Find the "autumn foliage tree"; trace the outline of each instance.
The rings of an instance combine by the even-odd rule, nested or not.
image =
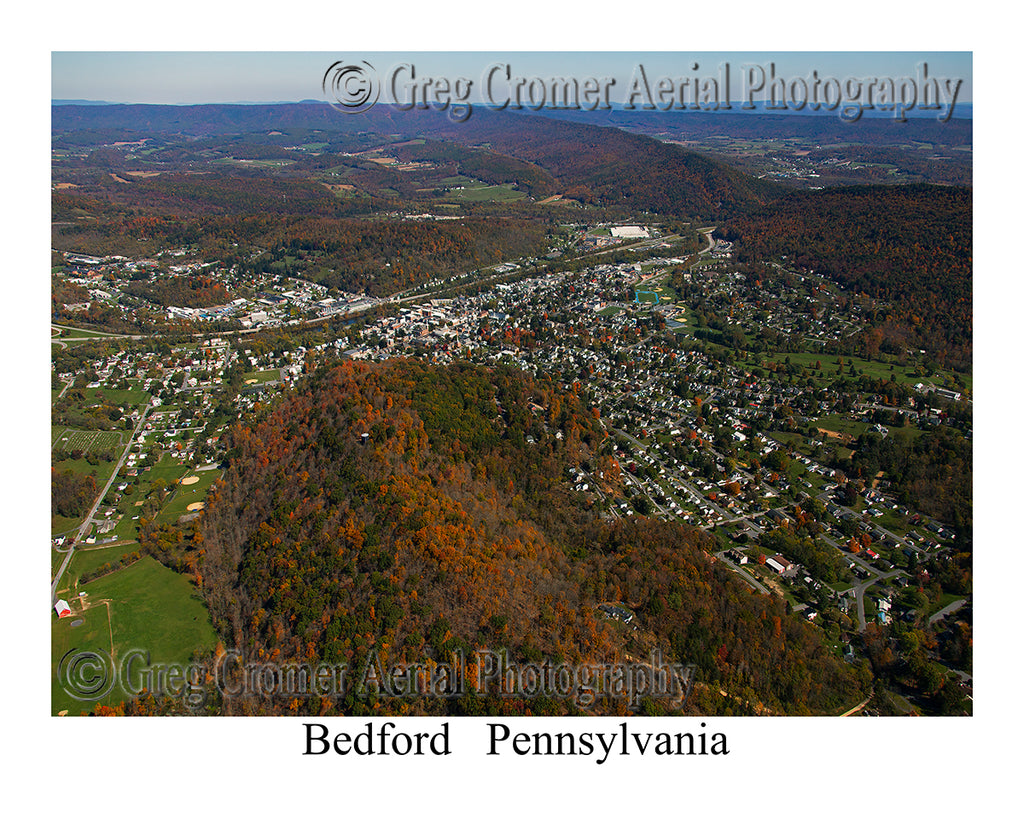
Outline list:
[[[687,526],[653,520],[611,524],[568,486],[569,467],[598,463],[606,432],[574,392],[544,378],[530,379],[515,370],[459,364],[435,368],[407,359],[377,364],[325,363],[302,385],[251,423],[230,432],[231,465],[210,493],[200,535],[169,544],[165,558],[201,578],[202,590],[224,640],[258,659],[347,664],[441,663],[499,647],[516,663],[554,658],[573,663],[621,662],[653,651],[699,665],[701,673],[727,687],[749,686],[753,698],[775,711],[825,712],[859,685],[817,647],[808,625],[787,620],[781,602],[760,601],[710,559],[711,538]],[[427,698],[400,704],[421,713],[563,713],[576,707],[570,702],[494,698],[482,693],[479,700],[450,702]],[[632,608],[644,622],[641,632],[623,628],[596,608],[608,601]],[[288,713],[294,703],[269,697],[225,706]],[[345,713],[367,713],[368,701],[354,697],[330,706]],[[782,618],[782,643],[772,637],[771,615]],[[792,698],[768,668],[783,667]],[[610,700],[594,707],[611,714],[622,704]],[[613,489],[620,479],[610,468],[602,480]]]

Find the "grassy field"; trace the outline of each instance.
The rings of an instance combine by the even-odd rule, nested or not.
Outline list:
[[[122,543],[106,547],[87,546],[76,548],[74,555],[62,582],[69,584],[73,587],[79,583],[81,577],[99,568],[107,563],[113,563],[123,556],[139,549],[138,543]]]
[[[446,187],[478,185],[483,184],[478,180],[465,176],[457,175],[455,176],[447,177],[440,180],[440,185]]]
[[[111,650],[111,628],[108,609],[105,605],[96,606],[83,613],[78,613],[78,605],[75,601],[73,616],[58,619],[55,613],[50,613],[53,619],[51,633],[51,714],[57,714],[65,710],[72,715],[91,711],[94,703],[82,701],[66,691],[63,683],[66,677],[62,664],[62,658],[74,656],[74,652],[95,652],[100,658],[109,658]],[[84,622],[73,628],[72,623],[80,619]],[[104,661],[104,668],[109,669],[108,661]],[[77,693],[82,690],[76,687],[73,691]]]
[[[110,336],[110,333],[106,333],[98,331],[93,331],[77,328],[62,327],[51,327],[51,334],[54,339],[67,341],[68,340],[90,339],[101,338]]]
[[[62,458],[56,453],[51,463],[52,467],[59,471],[70,470],[82,475],[90,474],[94,476],[98,489],[110,476],[116,463],[115,461],[107,462],[101,461],[95,466],[89,463],[84,457],[76,459],[66,457]]]
[[[344,188],[338,186],[342,183],[332,182],[327,182],[334,196],[339,199],[360,197],[365,195],[354,187]]]
[[[73,518],[55,514],[51,514],[52,536],[55,537],[65,533],[69,533],[81,525],[83,517]]]
[[[826,482],[824,477],[807,469],[802,463],[794,459],[790,461],[789,467],[787,471],[791,481],[801,490],[806,490],[816,492],[820,491]]]
[[[61,453],[70,452],[80,450],[84,453],[109,451],[115,453],[119,456],[127,441],[127,436],[131,433],[108,430],[77,430],[65,427],[51,427],[51,442],[52,452],[55,457],[60,457]]]
[[[837,433],[849,435],[855,440],[867,429],[868,425],[866,422],[852,420],[844,415],[835,414],[833,415],[823,416],[810,425],[816,428],[820,428],[830,430]]]
[[[445,194],[446,199],[478,202],[485,201],[511,201],[525,198],[526,194],[522,191],[513,188],[511,184],[490,185],[480,182],[475,182],[471,184],[465,184],[462,190],[452,190]]]
[[[92,650],[117,666],[132,649],[149,652],[151,664],[188,663],[194,651],[211,649],[217,640],[208,614],[195,586],[189,579],[170,570],[148,556],[129,567],[89,583],[80,589],[88,594],[89,608],[81,613],[76,590],[64,597],[72,604],[73,616],[60,619],[53,615],[51,646],[51,707],[54,714],[66,709],[71,714],[91,711],[96,703],[114,704],[128,697],[121,684],[115,684],[110,692],[100,699],[77,700],[66,691],[61,676],[61,659],[69,652]],[[83,624],[73,629],[71,623],[80,618]]]
[[[265,383],[280,380],[280,369],[273,369],[269,370],[249,372],[243,375],[243,382],[248,384],[251,380],[257,383]]]
[[[124,406],[122,405],[143,406],[150,400],[150,394],[137,387],[130,387],[126,389],[114,389],[107,387],[98,387],[96,388],[87,388],[83,390],[87,404],[94,404],[102,402],[111,405]]]
[[[964,599],[963,596],[950,593],[943,593],[937,601],[929,605],[926,612],[927,616],[931,616],[947,606],[958,600]]]
[[[848,375],[851,363],[858,373],[877,379],[887,380],[894,374],[897,382],[905,384],[930,383],[941,385],[945,379],[938,373],[929,378],[917,371],[916,366],[904,366],[848,356],[842,356],[844,375]],[[793,364],[810,370],[811,376],[825,380],[830,380],[836,376],[838,368],[837,356],[818,352],[808,353],[778,353],[765,357],[765,361],[784,363],[787,358]],[[970,375],[958,374],[959,379],[970,389],[973,380]],[[820,361],[821,371],[814,369]]]
[[[143,494],[138,494],[136,499],[140,501],[149,490],[145,483],[151,484],[161,477],[168,486],[172,486],[187,473],[188,467],[182,464],[178,460],[171,457],[169,453],[164,453],[158,462],[147,472],[143,473],[144,477],[140,477],[140,490]]]
[[[138,515],[140,510],[132,504],[133,497],[129,496],[126,503],[124,498],[118,503],[117,508],[121,518],[110,532],[103,536],[105,538],[113,538],[117,541],[133,541],[138,535],[138,520],[132,520],[133,516]]]
[[[916,438],[924,434],[925,431],[916,427],[887,427],[889,434],[908,441]]]
[[[794,433],[774,430],[769,433],[770,437],[785,445],[792,445],[797,448],[801,448],[806,442],[806,436],[801,433]]]
[[[97,466],[90,465],[84,458],[78,459],[68,459],[52,460],[52,467],[58,471],[70,470],[79,474],[93,475],[98,490],[102,488],[113,472],[116,465],[115,461],[108,462],[100,461]],[[57,515],[51,515],[51,537],[67,532],[81,524],[83,518],[67,518]],[[95,499],[90,500],[90,506]]]
[[[51,579],[56,576],[56,574],[65,557],[64,553],[59,552],[55,549],[51,548],[50,552],[51,556]]]
[[[200,479],[197,483],[189,485],[178,485],[173,495],[157,516],[157,520],[161,522],[172,522],[182,515],[187,514],[187,506],[195,502],[203,501],[209,489],[221,474],[219,470],[210,470],[202,472],[188,473]]]

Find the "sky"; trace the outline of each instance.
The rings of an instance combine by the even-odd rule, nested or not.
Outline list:
[[[711,52],[684,51],[367,51],[352,50],[289,52],[277,51],[53,51],[51,61],[51,98],[131,103],[178,104],[327,100],[322,84],[326,70],[336,61],[369,63],[384,83],[383,101],[405,101],[406,97],[388,100],[387,78],[397,65],[413,65],[417,78],[467,79],[472,83],[469,100],[484,101],[484,78],[491,66],[498,64],[513,77],[573,77],[582,83],[587,77],[615,79],[610,101],[623,102],[641,66],[651,85],[659,78],[716,78],[724,86],[722,66],[729,65],[730,98],[735,101],[764,95],[755,88],[762,74],[769,83],[773,72],[787,83],[800,79],[838,79],[892,78],[898,84],[902,78],[917,78],[924,63],[931,77],[963,80],[956,102],[967,103],[973,101],[972,54],[968,51],[809,52],[805,51]],[[399,75],[398,89],[410,78],[408,69]]]
[[[97,5],[54,2],[29,7],[12,27],[4,58],[12,109],[28,112],[27,159],[9,163],[9,188],[17,194],[10,270],[36,273],[16,276],[14,293],[23,297],[7,326],[21,401],[7,402],[6,427],[24,431],[26,417],[37,423],[30,433],[11,437],[19,484],[31,484],[33,502],[10,536],[34,581],[11,583],[7,603],[33,627],[13,629],[7,649],[26,673],[8,675],[19,755],[12,784],[37,799],[39,763],[68,742],[89,752],[59,770],[61,792],[86,795],[75,803],[76,814],[111,816],[151,801],[159,776],[171,769],[216,770],[219,775],[161,795],[162,808],[187,810],[221,797],[240,807],[330,809],[331,788],[251,787],[270,770],[274,782],[359,783],[343,790],[345,803],[379,810],[458,780],[459,804],[482,805],[494,817],[523,814],[514,783],[528,780],[533,813],[600,804],[604,815],[636,808],[636,791],[614,783],[677,780],[683,788],[654,788],[645,798],[735,814],[751,808],[766,816],[794,814],[794,804],[820,803],[856,788],[856,771],[872,765],[871,793],[876,803],[966,813],[1016,780],[1015,735],[1004,705],[1017,697],[1017,654],[993,647],[1013,645],[1012,589],[1002,585],[1006,505],[1012,505],[1004,464],[1017,462],[1018,436],[994,435],[1015,403],[1008,352],[1015,349],[1021,286],[1005,253],[1005,238],[1019,232],[1006,178],[1017,151],[1009,106],[995,106],[1017,95],[1017,29],[958,1],[936,0],[926,5],[864,0],[851,4],[734,0],[728,4],[649,3],[601,7],[527,0],[505,7],[473,0],[451,3],[328,6],[279,4],[263,8],[180,0],[171,6],[116,0]],[[720,64],[775,64],[780,75],[907,76],[925,59],[935,74],[965,79],[959,101],[975,103],[984,114],[975,119],[976,268],[976,527],[979,642],[974,667],[981,685],[972,721],[845,720],[840,730],[829,720],[726,720],[735,751],[728,759],[671,766],[624,758],[599,769],[514,759],[503,768],[461,746],[451,760],[373,766],[374,760],[337,759],[314,765],[301,756],[300,730],[293,720],[76,723],[48,719],[48,687],[33,683],[49,659],[49,614],[38,578],[49,576],[49,550],[31,548],[48,512],[49,322],[50,98],[176,104],[321,99],[324,71],[336,60],[367,60],[382,74],[398,62],[413,62],[425,75],[451,73],[475,80],[491,62],[508,62],[518,74],[614,75],[625,82],[640,61],[651,77]],[[777,769],[791,779],[787,799],[774,801],[736,783],[761,781]],[[27,143],[24,128],[8,128],[12,156]],[[941,779],[951,753],[957,767],[956,782]],[[92,799],[98,781],[108,784],[109,798]],[[29,337],[31,362],[19,361]]]

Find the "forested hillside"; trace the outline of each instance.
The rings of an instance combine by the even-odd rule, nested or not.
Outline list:
[[[736,240],[738,253],[747,261],[769,261],[786,255],[788,264],[829,275],[849,291],[863,293],[889,303],[887,321],[879,328],[883,351],[892,352],[908,346],[926,349],[942,365],[969,371],[972,345],[972,192],[965,188],[915,185],[911,186],[866,186],[794,193],[765,208],[730,221],[722,235]]]
[[[407,359],[380,364],[344,363],[322,367],[294,393],[230,435],[230,467],[212,495],[200,530],[177,545],[158,528],[148,534],[146,547],[197,578],[226,646],[238,646],[249,658],[338,663],[359,669],[374,652],[382,664],[445,662],[458,650],[507,649],[511,662],[554,661],[591,664],[625,662],[659,649],[668,662],[696,664],[698,683],[686,709],[703,713],[832,713],[859,700],[870,676],[839,660],[814,628],[787,613],[782,600],[755,595],[709,555],[713,541],[698,529],[654,520],[608,522],[599,518],[564,480],[570,466],[589,469],[603,491],[614,496],[620,486],[616,466],[601,450],[605,437],[599,420],[571,391],[512,372],[471,366],[429,367]],[[405,699],[388,707],[414,712],[575,712],[572,700],[471,697],[452,700]],[[373,704],[352,695],[343,701],[304,701],[297,708],[319,712],[363,713]],[[227,712],[279,712],[285,701],[252,698],[224,700]],[[638,618],[636,631],[596,609],[604,602],[627,607]],[[594,706],[600,712],[620,712],[627,704],[616,698]]]
[[[267,106],[54,106],[52,123],[56,136],[70,130],[90,129],[98,138],[127,140],[153,134],[233,135],[258,133],[278,146],[290,144],[288,134],[329,133],[349,143],[367,133],[378,135],[377,145],[397,136],[449,141],[460,147],[452,154],[467,160],[463,170],[491,179],[517,178],[539,196],[557,192],[584,203],[632,212],[643,210],[696,219],[718,219],[766,202],[786,192],[782,186],[748,176],[697,153],[644,136],[610,128],[510,112],[480,109],[464,122],[452,122],[443,112],[418,110],[405,112],[381,105],[356,117],[345,117],[322,103]],[[305,158],[268,145],[245,144],[231,148],[234,159],[289,157],[301,168],[325,167],[322,158]],[[188,143],[179,159],[199,159],[215,140]],[[466,157],[465,147],[486,145],[489,160],[481,164],[482,152]],[[343,152],[341,145],[328,145],[326,156]],[[405,149],[405,156],[413,159],[425,151]],[[267,137],[268,130],[281,135],[281,139]],[[280,210],[284,203],[274,202],[272,210]],[[437,159],[437,150],[429,150],[429,158]]]
[[[271,272],[302,277],[334,288],[383,296],[440,275],[448,275],[539,252],[545,248],[546,225],[514,216],[488,219],[470,217],[442,222],[392,221],[350,218],[353,206],[335,198],[323,186],[283,180],[208,175],[192,177],[169,174],[126,186],[100,179],[94,196],[58,193],[53,198],[54,220],[68,220],[55,229],[54,246],[65,251],[87,247],[98,253],[140,254],[148,252],[153,241],[194,246],[200,252],[228,265],[237,264],[247,274]],[[137,293],[158,304],[201,305],[217,303],[220,294],[166,293],[147,285],[135,285]],[[179,291],[203,289],[194,284],[179,286]],[[266,250],[253,260],[252,247]]]
[[[692,218],[718,219],[770,201],[786,191],[775,183],[754,179],[700,154],[641,135],[579,123],[569,123],[536,116],[499,115],[481,111],[484,116],[475,117],[458,127],[437,128],[447,138],[464,142],[467,138],[487,141],[492,149],[540,166],[556,178],[567,196],[594,205],[618,206]]]

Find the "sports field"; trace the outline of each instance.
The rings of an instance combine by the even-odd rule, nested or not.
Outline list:
[[[269,370],[248,372],[243,375],[243,380],[245,384],[265,383],[270,382],[280,381],[281,377],[281,369],[273,369]]]
[[[157,517],[157,521],[170,523],[175,521],[178,517],[191,511],[188,507],[195,503],[204,501],[207,492],[220,475],[219,469],[199,472],[194,472],[181,479],[171,497]]]

